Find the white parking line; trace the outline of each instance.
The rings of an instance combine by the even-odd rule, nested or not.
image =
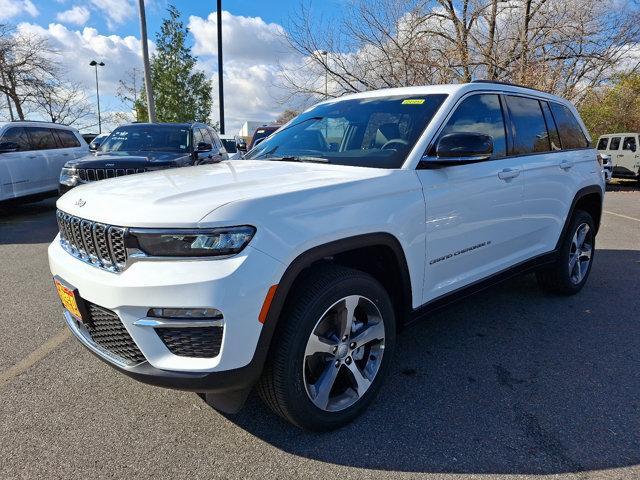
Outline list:
[[[54,350],[70,337],[70,333],[66,326],[65,328],[52,337],[26,357],[6,370],[0,373],[0,388],[13,379],[23,373],[35,364],[41,360]]]
[[[638,222],[640,222],[640,219],[620,214],[605,210],[604,213],[605,213],[623,218],[631,220]]]

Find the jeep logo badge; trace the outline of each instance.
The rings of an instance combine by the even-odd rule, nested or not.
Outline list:
[[[80,198],[75,202],[75,205],[79,207],[83,207],[86,203],[86,201],[84,199]]]

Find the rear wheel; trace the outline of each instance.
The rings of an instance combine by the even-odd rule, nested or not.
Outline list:
[[[567,233],[562,242],[556,263],[551,267],[546,268],[537,272],[538,283],[547,290],[564,295],[571,295],[580,291],[586,282],[591,269],[595,248],[595,226],[592,218],[586,211],[578,210],[574,215]]]
[[[391,359],[395,342],[395,319],[391,302],[386,291],[376,280],[366,273],[338,266],[327,266],[304,278],[292,294],[294,299],[281,319],[274,345],[258,388],[261,398],[278,414],[298,426],[313,430],[328,430],[336,428],[354,419],[371,403],[382,383]]]

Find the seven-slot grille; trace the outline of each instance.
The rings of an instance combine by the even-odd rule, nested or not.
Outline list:
[[[118,272],[125,268],[127,260],[127,253],[125,245],[126,228],[113,226],[82,219],[57,210],[57,218],[61,239],[61,244],[66,251],[75,257],[100,268],[114,272]]]
[[[114,355],[119,357],[129,364],[139,364],[146,360],[144,356],[135,343],[129,334],[116,313],[112,311],[89,302],[86,302],[88,312],[90,318],[85,322],[85,326],[92,340],[97,344]]]
[[[80,180],[84,182],[89,182],[128,175],[139,173],[143,173],[147,170],[144,168],[80,168],[77,169]]]
[[[216,357],[219,353],[221,348],[224,327],[220,326],[207,326],[209,327],[163,328],[155,328],[156,332],[170,351],[175,355],[187,357],[210,358]]]

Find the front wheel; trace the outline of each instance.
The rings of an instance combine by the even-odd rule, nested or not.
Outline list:
[[[591,215],[584,211],[578,210],[574,214],[568,231],[561,244],[556,263],[552,266],[536,272],[538,283],[545,289],[559,294],[570,295],[577,293],[583,288],[590,272],[595,250],[595,225]]]
[[[294,297],[281,319],[274,345],[258,388],[259,393],[267,405],[277,413],[297,426],[312,430],[330,430],[346,424],[356,417],[371,403],[380,387],[387,372],[395,345],[395,321],[393,309],[387,292],[374,278],[363,272],[338,266],[324,266],[314,273],[306,276],[292,293]]]

